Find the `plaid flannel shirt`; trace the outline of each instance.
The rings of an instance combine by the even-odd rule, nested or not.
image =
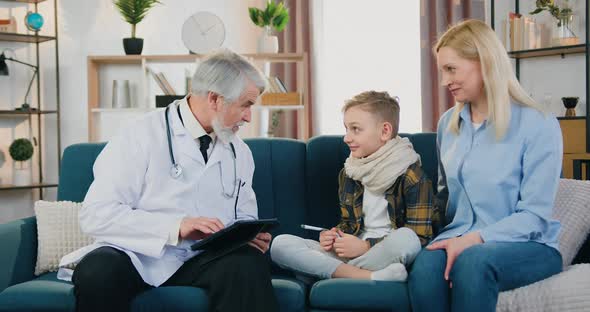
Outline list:
[[[423,246],[427,244],[433,235],[432,223],[434,198],[431,181],[426,176],[419,164],[415,163],[408,167],[405,173],[398,177],[395,182],[385,193],[385,198],[388,203],[387,209],[393,229],[404,227],[409,228],[416,232]],[[346,233],[358,236],[362,233],[364,226],[364,215],[362,211],[364,187],[360,182],[347,177],[343,168],[339,176],[339,196],[341,212],[341,220],[337,227]],[[381,241],[383,238],[368,239],[371,246]]]

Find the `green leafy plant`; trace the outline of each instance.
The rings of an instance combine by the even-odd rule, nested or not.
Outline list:
[[[34,149],[31,141],[25,138],[21,138],[16,140],[9,146],[9,153],[12,158],[16,161],[24,161],[28,160],[32,157]]]
[[[549,12],[552,16],[556,18],[558,22],[557,26],[561,26],[561,20],[568,17],[572,14],[572,10],[569,6],[568,0],[566,0],[563,9],[556,5],[554,0],[536,0],[536,9],[528,14],[534,15],[539,13],[545,11]]]
[[[271,0],[269,0],[265,9],[262,10],[258,8],[250,7],[248,9],[250,18],[254,24],[260,27],[264,27],[269,26],[275,29],[275,31],[280,32],[285,28],[289,21],[289,13],[283,2],[279,2],[278,4]]]
[[[135,38],[136,32],[136,25],[142,21],[147,14],[149,10],[157,4],[161,4],[161,2],[157,0],[114,0],[114,4],[117,8],[127,23],[131,24],[132,28],[131,38]]]
[[[277,134],[275,133],[279,128],[281,115],[283,114],[283,110],[277,110],[272,112],[271,117],[270,126],[268,132],[269,135],[275,136]]]

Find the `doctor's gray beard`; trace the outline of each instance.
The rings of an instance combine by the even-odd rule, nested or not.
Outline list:
[[[229,144],[234,138],[236,135],[234,131],[233,132],[233,127],[224,127],[221,122],[219,116],[215,116],[212,122],[212,124],[213,130],[218,138],[225,144]],[[239,127],[244,124],[242,123],[244,122],[240,122],[235,125]]]

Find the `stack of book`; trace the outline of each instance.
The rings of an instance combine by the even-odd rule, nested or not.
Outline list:
[[[287,88],[280,78],[276,76],[267,77],[267,87],[266,92],[262,94],[261,99],[261,105],[279,105],[283,106],[288,105],[300,105],[300,97],[299,93],[295,92],[288,92]]]
[[[503,19],[501,27],[501,40],[505,47],[509,51],[514,51],[538,49],[551,47],[551,25],[539,23],[533,18],[512,12],[509,12],[507,19]]]
[[[7,19],[0,19],[0,32],[9,33],[15,33],[17,32],[17,28],[16,19],[13,17],[11,17]]]

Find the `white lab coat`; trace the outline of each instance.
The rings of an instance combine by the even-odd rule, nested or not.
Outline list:
[[[183,241],[177,246],[166,245],[171,229],[185,216],[218,217],[226,226],[234,221],[234,206],[237,190],[230,199],[222,194],[222,182],[226,193],[233,193],[235,180],[240,179],[246,184],[240,189],[237,215],[239,219],[257,219],[257,204],[252,185],[254,163],[250,149],[242,140],[236,137],[232,142],[236,151],[237,178],[234,178],[233,154],[229,145],[217,140],[206,165],[197,144],[181,123],[176,107],[183,99],[170,104],[169,115],[173,150],[176,162],[182,166],[183,175],[175,180],[170,173],[172,165],[169,155],[164,114],[164,108],[150,113],[130,125],[108,143],[95,162],[93,169],[95,179],[88,191],[79,217],[82,230],[96,240],[94,244],[80,249],[63,257],[60,264],[59,278],[70,280],[72,271],[62,267],[66,265],[79,262],[87,253],[101,246],[111,246],[126,252],[145,282],[154,286],[159,286],[175,273],[185,261],[196,255],[189,247],[195,241]]]

